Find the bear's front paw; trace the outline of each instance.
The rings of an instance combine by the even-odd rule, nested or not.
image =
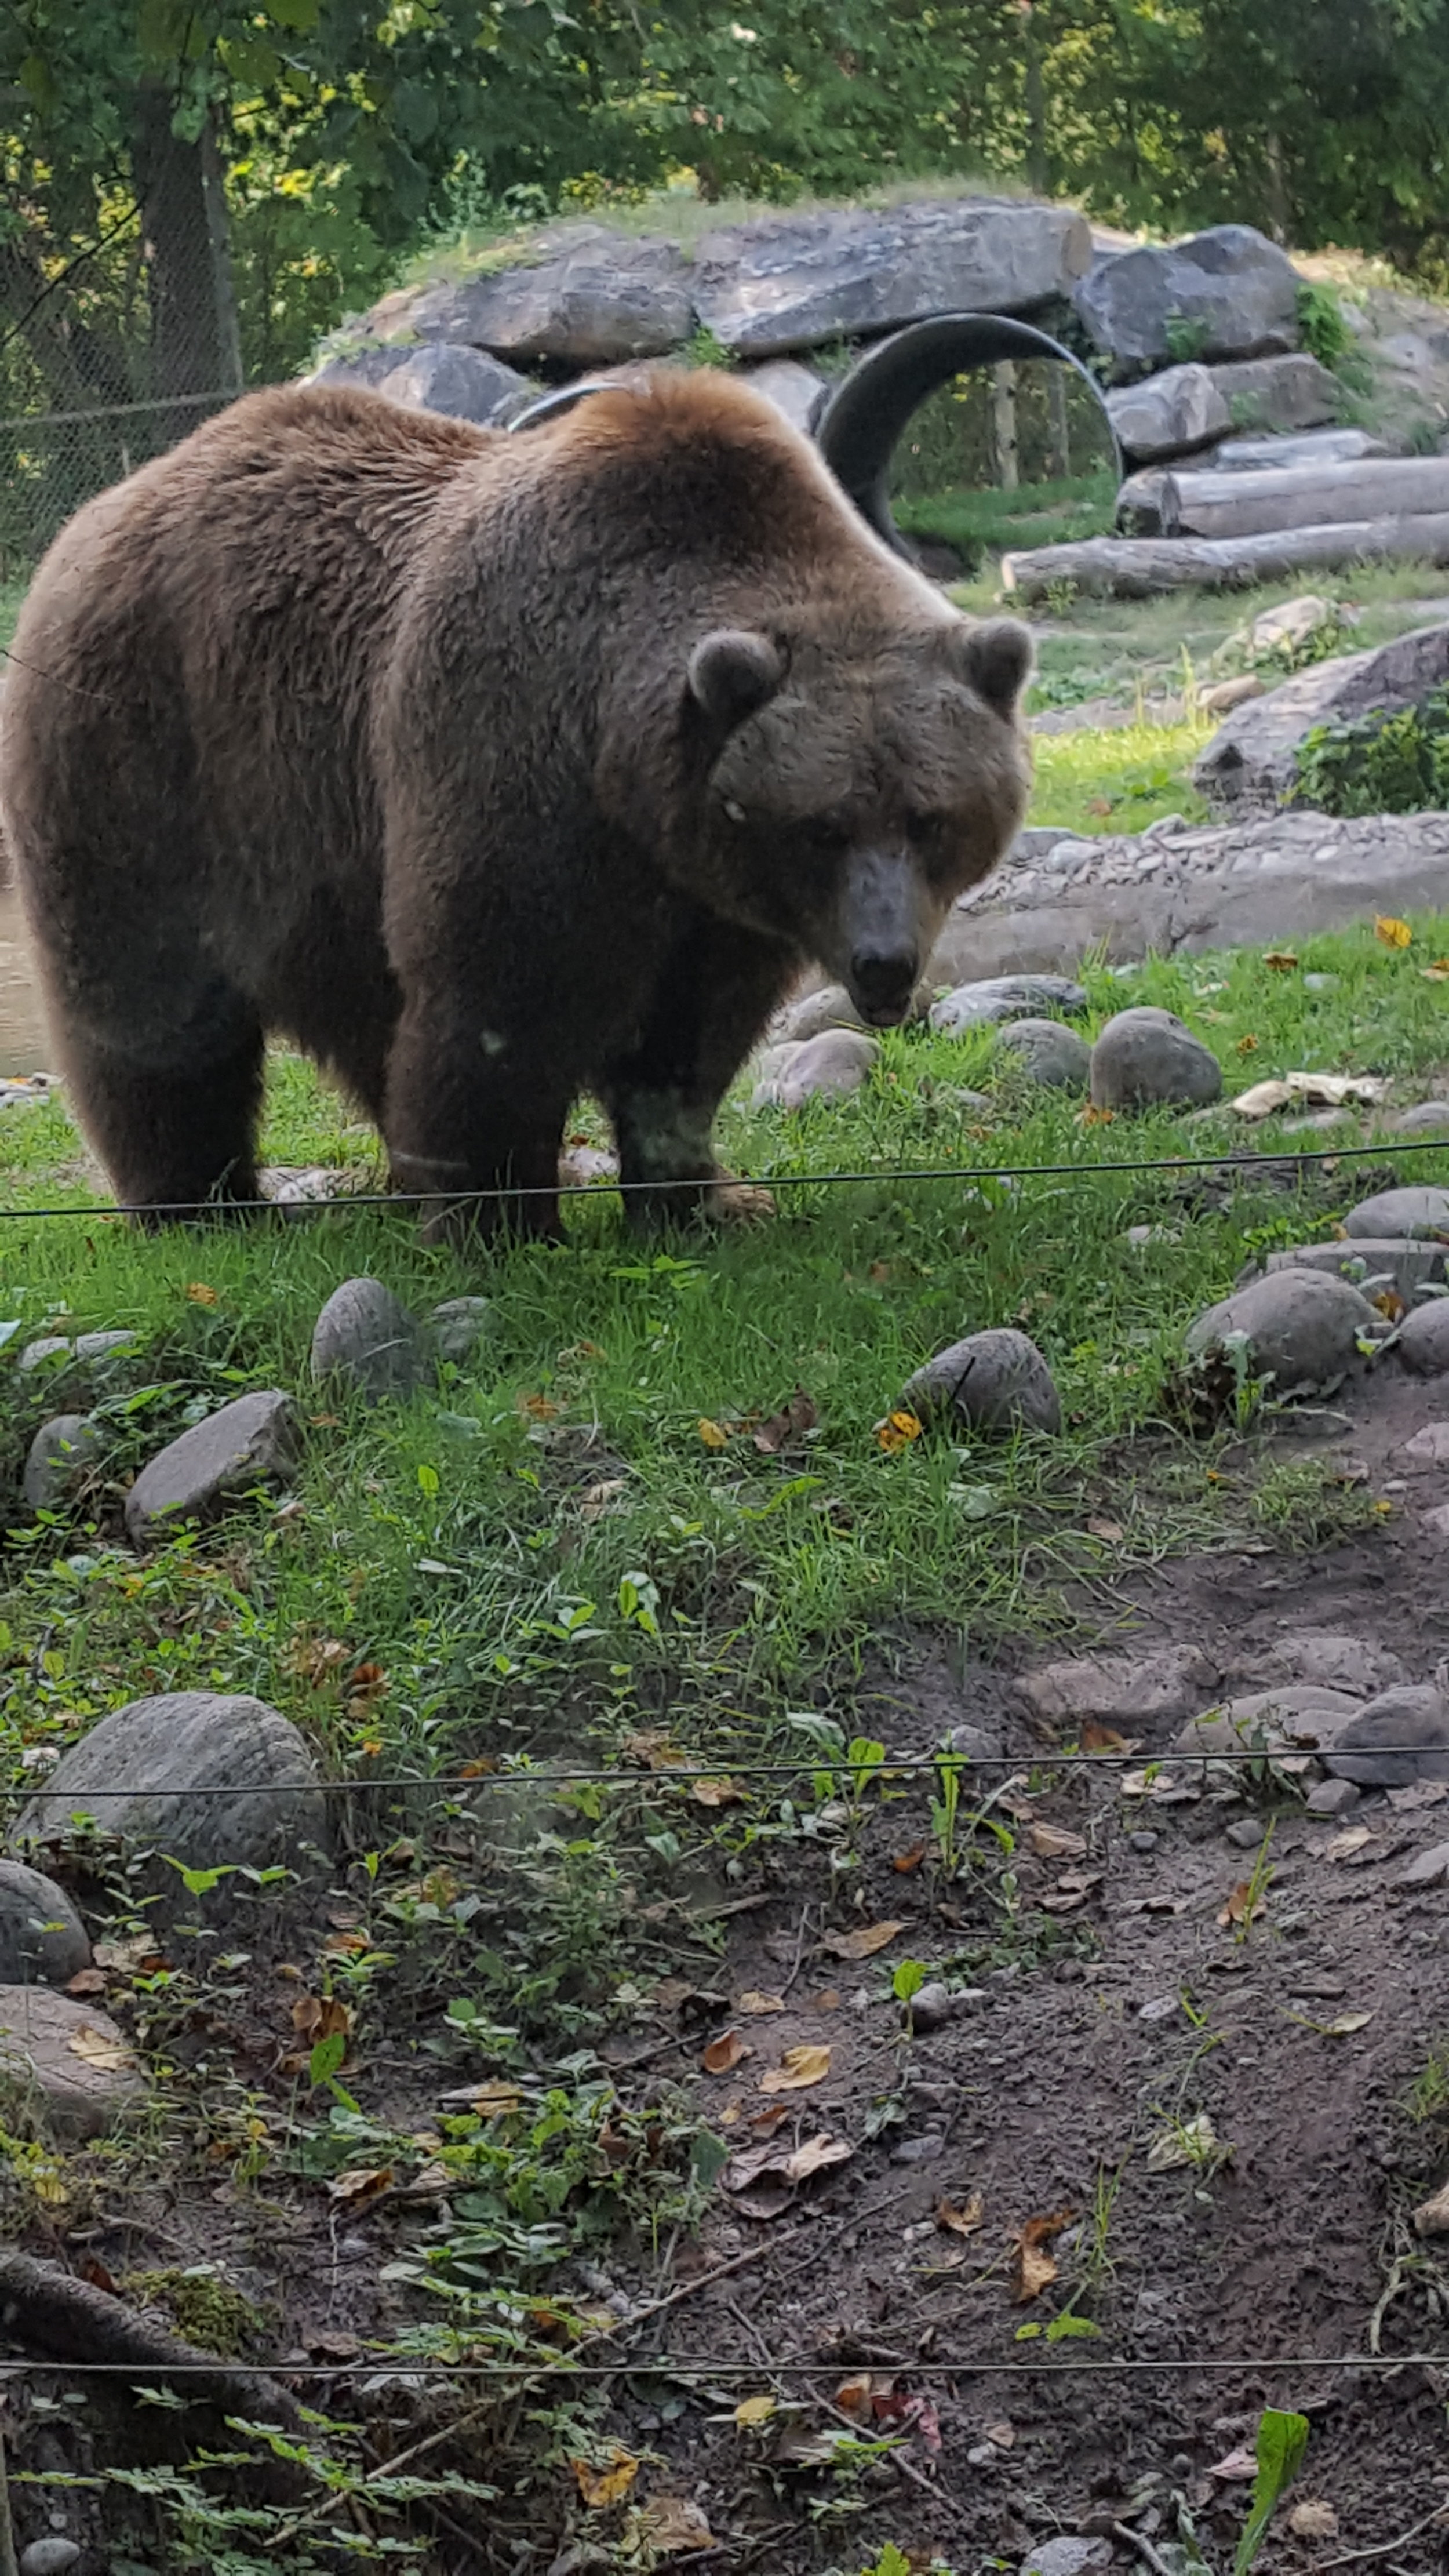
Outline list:
[[[708,1214],[719,1222],[732,1226],[750,1226],[762,1224],[776,1216],[777,1208],[772,1192],[759,1185],[738,1181],[722,1172],[708,1189],[706,1205]]]

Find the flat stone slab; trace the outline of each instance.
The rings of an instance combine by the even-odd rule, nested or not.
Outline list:
[[[124,1518],[133,1543],[142,1547],[187,1520],[208,1518],[233,1498],[285,1476],[296,1458],[297,1424],[293,1399],[279,1390],[263,1390],[230,1402],[169,1444],[141,1471],[127,1499]]]
[[[117,2025],[92,2004],[70,2000],[43,1986],[0,1986],[0,2098],[34,2102],[55,2134],[71,2137],[98,2136],[129,2111],[139,2110],[147,2099],[146,2078]]]
[[[292,1857],[304,1844],[326,1845],[328,1815],[308,1746],[298,1730],[274,1708],[247,1695],[188,1692],[139,1699],[106,1716],[66,1753],[22,1815],[10,1840],[20,1853],[70,1836],[77,1816],[91,1815],[103,1830],[192,1868],[232,1865],[263,1866]]]

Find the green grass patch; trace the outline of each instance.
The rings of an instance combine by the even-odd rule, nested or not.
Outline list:
[[[896,499],[891,506],[898,525],[909,534],[936,539],[954,547],[973,568],[989,553],[1076,541],[1109,531],[1113,523],[1118,482],[1110,471],[1100,469],[1093,473],[1006,489],[954,489],[924,497]]]
[[[1034,788],[1028,818],[1032,824],[1061,825],[1063,830],[1082,833],[1140,832],[1159,817],[1176,811],[1190,820],[1206,819],[1207,805],[1190,783],[1190,767],[1214,731],[1211,720],[1200,719],[1162,726],[1141,722],[1109,730],[1090,729],[1033,737]]]

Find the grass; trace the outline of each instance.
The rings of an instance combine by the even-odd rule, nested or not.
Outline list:
[[[0,654],[9,648],[28,585],[25,580],[0,580]]]
[[[895,499],[893,509],[897,523],[909,534],[937,539],[957,549],[973,565],[987,550],[1004,551],[1079,540],[1110,531],[1114,520],[1118,484],[1111,471],[1099,471],[1007,490],[992,488],[946,490],[928,497]]]
[[[1135,723],[1118,729],[1035,736],[1033,743],[1034,786],[1028,819],[1033,825],[1058,825],[1079,834],[1139,832],[1171,812],[1193,821],[1207,818],[1208,808],[1189,780],[1190,767],[1214,731],[1211,720],[1191,719],[1174,724]]]

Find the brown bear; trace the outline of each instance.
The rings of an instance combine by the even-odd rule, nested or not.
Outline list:
[[[1021,627],[970,623],[864,525],[813,450],[763,399],[718,374],[660,371],[514,437],[343,388],[283,388],[250,396],[80,511],[47,554],[23,608],[5,700],[0,798],[71,1099],[124,1204],[146,1214],[256,1196],[255,1136],[267,1033],[282,1033],[341,1079],[384,1134],[395,1187],[425,1198],[434,1224],[479,1192],[482,1218],[557,1233],[557,1157],[570,1103],[592,1089],[614,1122],[623,1180],[678,1213],[718,1192],[710,1129],[718,1102],[802,966],[820,960],[875,1026],[900,1021],[952,900],[990,870],[1022,816],[1028,772],[1017,707],[1031,656]]]

